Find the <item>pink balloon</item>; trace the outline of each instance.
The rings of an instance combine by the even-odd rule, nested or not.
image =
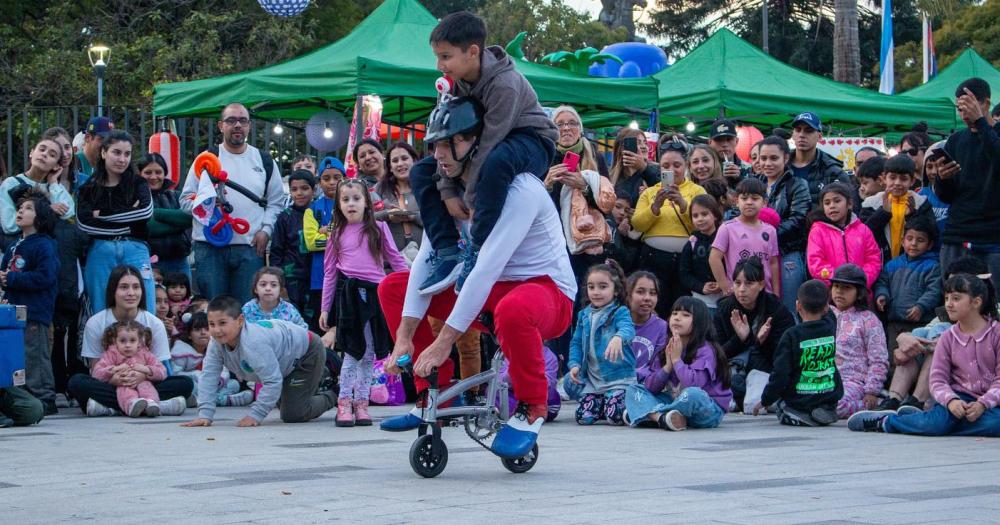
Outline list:
[[[743,162],[750,162],[749,154],[751,147],[764,138],[762,132],[754,126],[737,126],[738,143],[736,149],[736,154]]]

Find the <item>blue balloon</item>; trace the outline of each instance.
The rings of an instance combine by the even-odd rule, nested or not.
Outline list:
[[[632,78],[648,76],[657,73],[668,66],[666,55],[662,49],[654,45],[634,42],[623,42],[609,45],[603,48],[600,53],[613,54],[623,61],[622,65],[610,60],[602,64],[593,64],[588,71],[591,76],[615,78]]]
[[[204,226],[203,231],[206,242],[216,247],[224,247],[228,246],[232,239],[234,234],[232,227],[228,223],[219,229],[218,233],[213,233],[212,229],[216,224],[222,220],[222,213],[217,207],[213,213],[212,219],[210,220],[209,225]]]

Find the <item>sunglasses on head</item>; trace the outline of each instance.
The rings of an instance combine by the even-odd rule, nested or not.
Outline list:
[[[668,141],[660,144],[659,148],[659,152],[662,154],[668,151],[675,151],[684,154],[688,153],[688,147],[685,143],[678,141]]]

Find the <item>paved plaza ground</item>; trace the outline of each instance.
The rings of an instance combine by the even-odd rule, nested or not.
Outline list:
[[[180,419],[84,418],[73,408],[32,427],[0,430],[0,454],[6,467],[0,483],[3,523],[214,523],[485,523],[699,523],[767,524],[1000,523],[1000,440],[968,438],[924,438],[848,432],[843,424],[824,429],[782,427],[771,417],[727,416],[719,429],[676,432],[603,426],[577,427],[569,410],[542,430],[538,465],[528,474],[513,474],[456,428],[443,431],[451,453],[446,470],[436,479],[417,478],[408,464],[408,449],[416,433],[384,433],[375,427],[339,429],[333,425],[333,410],[315,422],[295,425],[281,424],[274,413],[261,428],[234,428],[245,408],[221,408],[213,428],[179,428]],[[403,408],[374,408],[375,417],[402,412]]]

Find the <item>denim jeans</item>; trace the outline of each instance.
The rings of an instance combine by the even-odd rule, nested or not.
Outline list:
[[[150,312],[155,312],[155,283],[152,276],[149,248],[146,243],[134,240],[109,240],[97,239],[92,242],[88,252],[84,273],[85,288],[89,298],[92,312],[98,312],[106,308],[105,300],[106,290],[111,272],[116,267],[122,265],[130,265],[139,270],[143,281],[146,297],[145,309]]]
[[[963,256],[971,255],[981,260],[986,263],[992,276],[991,279],[995,288],[1000,287],[1000,253],[990,253],[978,250],[974,244],[971,250],[960,244],[944,244],[941,249],[940,254],[940,261],[942,278],[948,270],[948,265],[953,261]]]
[[[555,144],[542,138],[531,129],[518,129],[513,131],[489,153],[479,172],[474,203],[475,214],[470,232],[473,244],[481,247],[498,220],[506,199],[509,187],[515,176],[524,173],[531,173],[542,179],[546,175],[555,152]],[[420,210],[425,230],[434,250],[456,245],[459,240],[459,234],[438,190],[434,176],[438,163],[429,156],[411,167],[411,185]]]
[[[987,409],[974,423],[967,420],[955,418],[944,405],[937,404],[929,410],[923,412],[904,415],[889,415],[884,422],[885,431],[889,433],[898,433],[929,436],[963,436],[1000,437],[1000,408]],[[976,398],[960,392],[958,397],[965,402],[971,402]]]
[[[696,387],[684,388],[675,400],[668,392],[654,394],[641,385],[631,385],[627,387],[625,405],[633,426],[637,425],[650,414],[664,414],[672,410],[678,410],[687,420],[687,424],[692,428],[714,428],[719,426],[725,413],[722,409],[703,389]]]
[[[807,272],[804,259],[802,252],[793,252],[781,255],[781,300],[785,307],[794,314],[796,311],[797,292],[799,288],[807,279]]]
[[[223,294],[233,296],[243,303],[248,302],[251,298],[252,279],[256,271],[264,266],[264,259],[258,256],[255,247],[248,245],[230,245],[219,249],[205,242],[194,242],[194,250],[196,265],[196,282],[200,294],[211,299]]]
[[[192,277],[191,269],[186,256],[181,258],[171,259],[160,259],[153,266],[161,271],[164,276],[174,273],[184,273],[188,278],[190,284]]]

